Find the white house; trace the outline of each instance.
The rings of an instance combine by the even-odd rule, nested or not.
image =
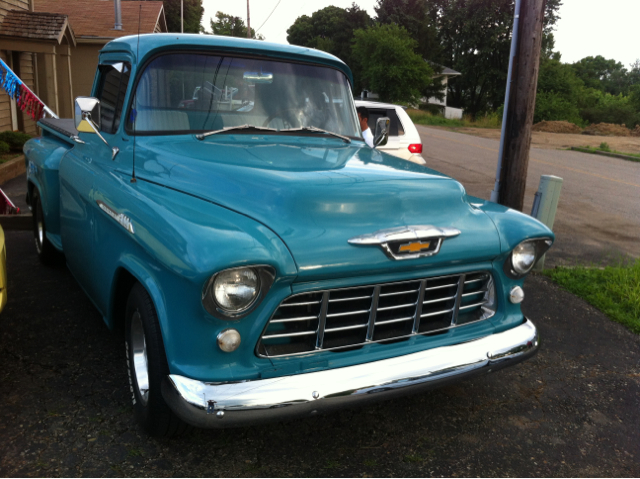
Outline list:
[[[434,78],[442,77],[442,92],[444,96],[442,100],[433,97],[428,99],[422,98],[423,102],[441,107],[445,118],[452,119],[461,119],[463,115],[463,110],[458,108],[454,108],[447,106],[447,96],[449,79],[461,75],[461,73],[447,67],[432,62],[428,62],[436,68],[440,68],[443,70],[434,76]],[[363,90],[360,95],[360,99],[365,100],[375,100],[379,99],[379,95],[377,93],[367,90]]]

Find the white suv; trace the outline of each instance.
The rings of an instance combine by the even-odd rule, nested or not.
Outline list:
[[[385,116],[390,118],[390,132],[388,141],[386,145],[376,148],[390,154],[421,165],[426,165],[426,162],[422,156],[422,143],[418,131],[410,118],[402,106],[378,102],[355,100],[356,107],[366,107],[369,111],[369,124],[372,130],[374,130],[377,119]]]

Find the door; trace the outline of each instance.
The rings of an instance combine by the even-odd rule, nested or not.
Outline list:
[[[81,141],[62,159],[59,172],[61,195],[60,202],[61,240],[69,268],[85,291],[94,301],[100,310],[104,312],[104,306],[100,300],[105,286],[105,279],[97,266],[99,259],[95,257],[97,222],[101,221],[104,215],[97,200],[101,197],[100,191],[96,190],[96,185],[111,181],[113,170],[122,167],[122,161],[113,161],[112,147],[122,146],[116,134],[119,130],[125,96],[130,77],[130,64],[121,62],[108,65],[100,65],[97,93],[96,97],[101,101],[101,114],[96,124],[107,144],[96,134],[80,132],[78,135]]]

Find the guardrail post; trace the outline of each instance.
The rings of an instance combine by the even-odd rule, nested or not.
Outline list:
[[[542,175],[540,179],[540,184],[535,196],[531,215],[553,230],[553,227],[561,190],[563,179],[559,177],[550,175]],[[545,256],[543,255],[538,261],[534,267],[534,271],[543,271]]]

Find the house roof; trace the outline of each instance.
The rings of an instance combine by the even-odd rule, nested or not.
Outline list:
[[[424,60],[428,63],[433,66],[438,67],[442,70],[436,75],[443,76],[457,76],[462,75],[461,73],[454,70],[450,68],[445,66],[429,60]]]
[[[114,0],[38,0],[34,2],[36,11],[67,15],[77,38],[82,39],[94,39],[105,38],[110,39],[138,33],[138,26],[140,33],[166,32],[167,30],[162,1],[121,1],[122,30],[114,30],[115,22]]]
[[[0,36],[7,36],[32,40],[47,40],[54,41],[60,44],[66,32],[69,31],[70,39],[70,43],[75,44],[75,40],[73,32],[69,24],[67,16],[62,14],[42,13],[37,13],[21,10],[11,10],[6,15],[0,25]]]

